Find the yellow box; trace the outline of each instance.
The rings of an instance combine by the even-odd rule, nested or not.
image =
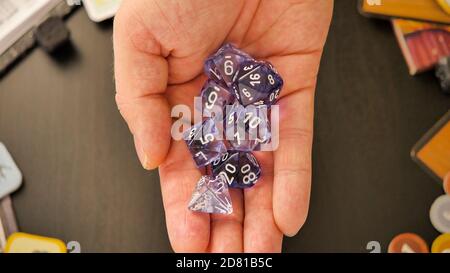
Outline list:
[[[358,6],[360,11],[363,15],[367,15],[385,18],[405,18],[410,19],[430,21],[447,24],[450,24],[450,16],[446,11],[448,9],[444,9],[447,5],[443,1],[427,0],[361,0]]]
[[[450,170],[450,111],[448,111],[446,115],[433,126],[419,141],[413,148],[411,152],[412,158],[425,170],[438,181],[442,183],[444,177]]]
[[[65,243],[58,239],[28,234],[26,233],[17,232],[10,235],[7,241],[5,248],[5,253],[66,253],[67,249]]]
[[[450,234],[446,233],[448,234],[443,234],[437,237],[433,243],[432,246],[432,253],[450,253]]]

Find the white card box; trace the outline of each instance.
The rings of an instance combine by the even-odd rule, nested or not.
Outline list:
[[[21,186],[22,182],[22,174],[11,156],[6,148],[3,143],[0,142],[0,199],[10,194],[15,191]]]

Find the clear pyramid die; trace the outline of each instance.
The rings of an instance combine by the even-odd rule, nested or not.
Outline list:
[[[228,190],[228,186],[223,176],[220,175],[216,177],[206,176],[202,176],[197,185],[195,189],[188,207],[190,210],[199,212],[210,213],[231,214],[233,210],[231,202],[231,198]]]

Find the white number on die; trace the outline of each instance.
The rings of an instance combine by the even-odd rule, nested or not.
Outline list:
[[[248,100],[253,100],[253,97],[251,96],[252,94],[246,89],[248,88],[244,88],[243,87],[242,92],[245,96],[246,97],[250,99]]]
[[[275,81],[272,75],[270,73],[268,76],[269,83],[272,85],[276,84],[275,83]]]
[[[237,145],[241,145],[241,138],[239,134],[239,132],[236,132],[234,135],[234,136],[237,141]]]
[[[260,84],[260,78],[261,78],[260,74],[256,73],[252,74],[249,77],[251,81],[250,82],[251,85],[254,86],[257,84]]]
[[[196,130],[196,128],[194,128],[190,131],[189,135],[189,139],[191,139],[195,136]]]
[[[249,184],[256,180],[256,178],[257,178],[255,173],[254,172],[250,172],[250,173],[244,176],[243,179],[243,183],[245,184]]]
[[[234,68],[233,65],[234,65],[233,61],[229,60],[226,60],[224,63],[224,72],[227,76],[231,76],[234,72]]]
[[[219,175],[223,175],[223,176],[229,185],[231,185],[234,180],[234,177],[233,176],[229,177],[225,171],[223,171],[219,173]]]
[[[246,173],[250,171],[251,167],[249,164],[245,164],[245,165],[241,167],[241,173],[245,174]]]
[[[217,184],[217,189],[215,191],[216,194],[221,193],[223,189],[225,186],[225,185],[222,181]]]
[[[228,120],[228,124],[233,124],[234,122],[234,112],[233,114],[229,115]]]
[[[204,158],[206,161],[207,159],[207,158],[205,154],[201,151],[197,152],[195,155],[195,157],[199,157],[200,156]]]
[[[245,165],[241,167],[241,173],[244,174],[249,173],[243,177],[243,182],[244,184],[248,184],[251,183],[257,179],[257,177],[255,173],[254,172],[250,172],[251,168],[250,164],[245,164]]]
[[[200,138],[200,142],[204,145],[210,142],[214,141],[214,135],[210,133],[208,134],[207,134],[202,138]]]
[[[262,119],[256,116],[253,117],[254,113],[250,112],[247,112],[245,115],[244,123],[245,123],[249,122],[249,126],[252,128],[257,128],[261,122],[262,120]]]
[[[214,104],[217,100],[218,99],[218,95],[216,91],[214,91],[210,93],[208,97],[207,102],[205,105],[207,109],[211,110],[213,108]]]
[[[227,165],[226,163],[225,170],[228,172],[234,174],[236,171],[236,167],[233,165],[229,163]]]
[[[227,160],[229,155],[229,154],[227,151],[222,157],[221,159],[220,157],[213,161],[213,165],[215,166],[219,164],[221,162],[223,162]]]

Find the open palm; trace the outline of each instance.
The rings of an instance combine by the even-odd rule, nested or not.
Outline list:
[[[125,0],[115,19],[114,30],[115,70],[117,92],[116,100],[121,113],[127,122],[134,137],[136,150],[145,169],[159,168],[162,192],[168,232],[173,249],[179,252],[203,251],[220,252],[276,252],[281,250],[283,234],[291,236],[296,234],[306,219],[310,196],[314,94],[317,72],[332,13],[332,0],[262,1],[255,0],[209,1],[195,0],[189,1]],[[173,141],[170,134],[172,120],[170,116],[171,107],[180,104],[193,106],[193,98],[198,95],[206,79],[203,73],[204,60],[226,42],[230,42],[256,58],[271,61],[286,82],[279,98],[280,112],[279,148],[274,152],[255,152],[262,169],[262,176],[254,187],[244,190],[231,189],[234,212],[230,215],[211,215],[189,211],[187,206],[194,188],[201,175],[194,163],[184,141]]]

